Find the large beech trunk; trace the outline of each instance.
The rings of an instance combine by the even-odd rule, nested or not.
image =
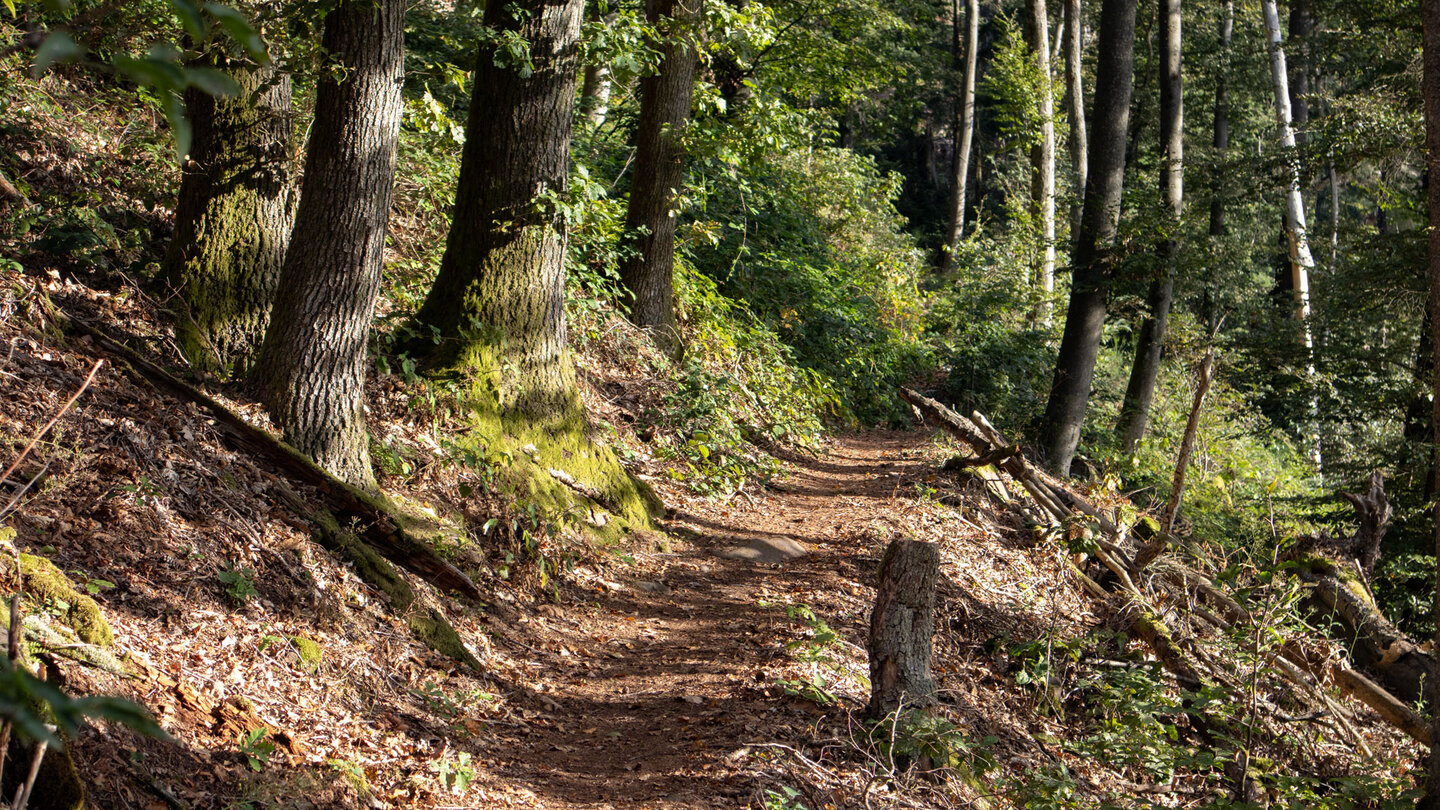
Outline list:
[[[416,318],[422,325],[435,328],[441,342],[420,341],[416,349],[428,352],[431,364],[452,365],[490,380],[502,412],[540,416],[572,412],[578,402],[573,369],[567,356],[564,311],[564,217],[557,203],[567,187],[583,0],[526,0],[517,4],[491,3],[485,13],[489,28],[513,34],[529,43],[530,66],[521,66],[492,44],[481,48],[475,71],[467,132],[451,227],[439,274]]]
[[[954,43],[954,67],[961,75],[961,83],[955,106],[954,129],[955,146],[952,160],[951,187],[948,202],[948,226],[945,242],[940,251],[940,268],[944,273],[955,269],[955,253],[964,235],[966,201],[974,134],[975,90],[978,54],[979,0],[967,0],[963,30],[959,0],[954,0],[953,13]]]
[[[1182,33],[1181,0],[1160,0],[1157,25],[1160,33],[1160,129],[1163,158],[1161,169],[1161,193],[1166,209],[1165,235],[1157,249],[1159,262],[1158,275],[1151,284],[1148,296],[1148,313],[1142,322],[1137,339],[1134,360],[1121,410],[1118,431],[1124,452],[1133,452],[1145,434],[1159,371],[1162,346],[1172,300],[1179,252],[1178,234],[1183,210],[1183,90],[1181,56]]]
[[[702,0],[647,0],[647,18],[667,36],[658,73],[640,80],[641,108],[636,137],[635,170],[625,225],[635,250],[620,263],[619,274],[630,299],[631,320],[650,334],[656,345],[671,355],[679,354],[682,344],[674,307],[673,270],[678,197],[684,182],[684,151],[679,142],[691,116],[692,94],[699,56],[694,29],[701,16]]]
[[[868,646],[871,686],[868,715],[878,719],[899,709],[931,707],[936,703],[936,687],[930,671],[937,585],[940,559],[938,546],[933,543],[898,537],[886,549],[879,568],[876,602],[872,613]]]
[[[334,475],[356,485],[373,486],[362,403],[368,338],[379,284],[395,167],[395,153],[402,108],[403,25],[406,3],[401,0],[345,0],[326,16],[323,48],[343,69],[325,72],[317,90],[315,119],[306,161],[304,187],[269,329],[252,377],[284,438]]]
[[[1072,289],[1056,369],[1043,424],[1042,442],[1050,469],[1060,475],[1067,475],[1078,444],[1106,315],[1111,281],[1112,249],[1117,230],[1123,183],[1130,98],[1133,82],[1133,51],[1137,0],[1104,0],[1102,6],[1098,65],[1083,216],[1073,258]]]
[[[285,256],[294,210],[293,114],[289,76],[274,69],[222,58],[218,68],[226,71],[241,88],[234,98],[217,97],[193,87],[185,92],[186,113],[193,130],[191,153],[183,168],[174,231],[163,266],[162,282],[173,295],[177,343],[189,363],[213,371],[231,369],[242,374],[263,339]]]

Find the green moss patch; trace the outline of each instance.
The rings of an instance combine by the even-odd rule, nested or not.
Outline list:
[[[483,665],[465,646],[462,639],[452,625],[440,612],[433,609],[427,609],[412,615],[409,620],[409,626],[414,637],[436,651],[479,672],[483,672]]]
[[[90,644],[109,647],[113,642],[113,634],[98,605],[93,599],[77,590],[69,578],[47,559],[22,553],[19,557],[22,577],[27,594],[43,602],[49,601],[57,610],[63,622],[72,628],[80,639]]]
[[[317,641],[301,636],[290,636],[289,640],[301,661],[303,667],[310,672],[317,672],[323,662],[324,649]]]

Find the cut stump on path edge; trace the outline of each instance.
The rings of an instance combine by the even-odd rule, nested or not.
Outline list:
[[[931,675],[932,640],[940,558],[938,546],[934,543],[899,537],[889,544],[880,563],[875,606],[872,614],[868,647],[871,684],[871,695],[867,711],[869,717],[878,720],[902,707],[924,709],[937,703],[935,684]]]

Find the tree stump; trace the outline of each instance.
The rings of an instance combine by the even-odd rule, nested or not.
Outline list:
[[[868,650],[872,691],[867,713],[871,718],[878,719],[900,707],[926,708],[936,703],[935,686],[930,670],[939,561],[939,547],[933,543],[898,537],[890,543],[880,563],[876,603],[872,614]]]

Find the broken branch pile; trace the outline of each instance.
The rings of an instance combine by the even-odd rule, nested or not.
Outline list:
[[[979,413],[968,419],[912,389],[901,389],[900,395],[916,412],[960,441],[974,456],[957,462],[966,467],[994,466],[1030,497],[1019,506],[1036,525],[1068,530],[1084,526],[1086,553],[1104,568],[1093,577],[1083,572],[1084,559],[1068,561],[1067,568],[1093,597],[1107,603],[1182,686],[1191,691],[1208,684],[1233,685],[1233,668],[1217,664],[1198,640],[1219,633],[1257,637],[1266,628],[1263,609],[1247,607],[1244,598],[1231,594],[1206,571],[1203,561],[1188,561],[1169,551],[1173,537],[1164,529],[1127,527],[1094,503],[1030,464],[1022,453]],[[1327,684],[1370,707],[1386,722],[1427,746],[1430,740],[1429,726],[1408,702],[1418,697],[1423,677],[1434,677],[1434,659],[1399,632],[1379,611],[1360,574],[1343,564],[1314,553],[1305,555],[1294,568],[1314,609],[1337,622],[1348,636],[1356,664],[1377,674],[1378,681],[1361,674],[1346,660],[1314,661],[1292,637],[1260,657],[1270,676],[1289,701],[1310,707],[1312,718],[1327,717],[1368,758],[1369,746],[1352,725],[1355,715],[1329,695]],[[1205,737],[1222,736],[1237,740],[1229,721],[1193,707],[1187,714]],[[1368,551],[1383,519],[1361,510],[1361,548]],[[1360,501],[1388,515],[1373,490]],[[1236,774],[1237,795],[1248,791],[1246,774]],[[1286,719],[1274,706],[1267,724]],[[997,482],[988,474],[987,489]]]

